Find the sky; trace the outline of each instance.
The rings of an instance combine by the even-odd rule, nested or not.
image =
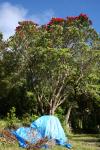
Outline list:
[[[10,36],[14,34],[16,26],[18,26],[18,22],[20,21],[27,20],[31,20],[41,25],[46,23],[53,17],[61,17],[65,18],[68,16],[76,16],[80,14],[80,13],[84,13],[87,14],[92,21],[93,22],[93,26],[98,33],[100,33],[100,0],[0,0],[0,32],[2,32],[4,36],[4,39],[6,39]]]

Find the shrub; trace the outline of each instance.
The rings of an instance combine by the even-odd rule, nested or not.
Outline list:
[[[13,106],[7,114],[7,127],[10,128],[14,128],[14,129],[18,128],[18,124],[16,123],[19,123],[19,120],[16,116],[16,108],[14,107]]]

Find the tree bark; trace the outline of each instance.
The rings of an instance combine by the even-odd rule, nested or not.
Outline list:
[[[53,115],[54,115],[55,111],[54,109],[50,109],[50,113],[48,114]]]
[[[65,120],[67,126],[70,116],[71,111],[72,109],[72,107],[71,105],[68,109],[67,113],[65,117]]]

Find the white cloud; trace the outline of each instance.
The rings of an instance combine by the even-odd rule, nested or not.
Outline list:
[[[19,21],[25,20],[29,20],[29,19],[34,21],[35,22],[39,24],[43,24],[47,22],[48,22],[48,21],[54,14],[55,13],[51,10],[46,11],[36,14],[35,14],[28,16],[28,10],[22,7],[23,6],[16,5],[12,5],[12,4],[8,2],[3,2],[5,3],[1,3],[0,8],[0,32],[2,32],[4,36],[4,40],[5,39],[9,38],[9,36],[13,35],[15,31],[16,26],[17,26]]]
[[[4,39],[6,39],[13,34],[14,34],[15,29],[18,24],[18,21],[24,20],[26,16],[27,12],[27,10],[23,8],[18,6],[14,6],[11,4],[7,2],[3,3],[0,5],[0,32],[2,32],[4,36]]]

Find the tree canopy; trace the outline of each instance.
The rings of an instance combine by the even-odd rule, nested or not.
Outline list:
[[[94,102],[97,109],[100,107],[100,80],[99,75],[100,71],[100,36],[95,30],[92,26],[92,21],[84,14],[80,14],[79,16],[63,18],[53,18],[45,25],[39,25],[31,21],[25,21],[19,22],[19,26],[16,27],[15,34],[6,41],[2,40],[2,33],[0,36],[0,67],[1,71],[0,78],[1,78],[0,85],[1,90],[0,93],[0,114],[4,115],[13,106],[17,108],[18,115],[21,115],[26,112],[30,113],[43,114],[53,114],[57,112],[60,107],[63,111],[64,115],[66,115],[68,120],[69,117],[66,111],[73,109],[76,113],[82,107],[81,100],[81,96],[84,102],[87,98],[87,102],[91,103],[92,107]],[[89,113],[91,110],[90,106],[86,105],[84,109],[88,109]],[[6,110],[2,109],[2,105]]]

